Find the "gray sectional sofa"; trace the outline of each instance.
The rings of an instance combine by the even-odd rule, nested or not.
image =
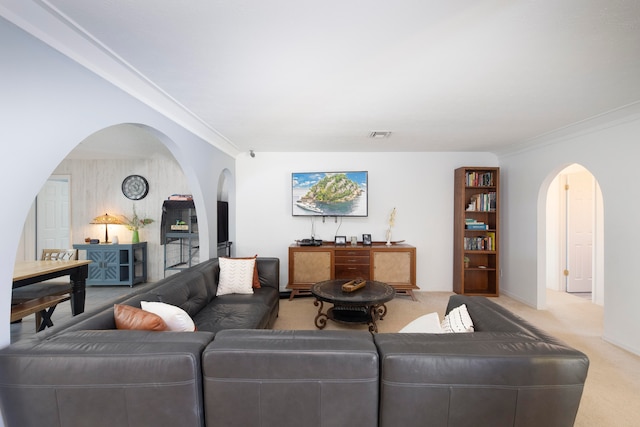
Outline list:
[[[198,426],[203,425],[204,409],[202,392],[201,355],[218,331],[236,328],[250,329],[271,328],[279,312],[279,258],[260,258],[256,259],[261,287],[249,295],[216,295],[220,269],[218,259],[209,260],[154,283],[141,287],[138,291],[114,302],[140,308],[140,301],[156,301],[178,306],[191,315],[198,332],[158,332],[115,329],[113,301],[98,309],[76,316],[66,323],[37,334],[33,339],[19,342],[0,351],[0,406],[7,426]]]
[[[572,426],[577,412],[589,364],[586,356],[549,336],[488,299],[481,297],[452,296],[447,310],[466,303],[477,332],[465,334],[375,334],[359,331],[269,331],[278,313],[279,296],[278,259],[258,259],[261,287],[252,295],[215,296],[218,273],[217,260],[209,260],[147,288],[118,302],[136,306],[143,300],[162,301],[182,307],[194,318],[198,332],[156,332],[115,329],[112,305],[79,316],[38,336],[0,350],[0,402],[6,426],[259,426],[263,427],[318,426]]]

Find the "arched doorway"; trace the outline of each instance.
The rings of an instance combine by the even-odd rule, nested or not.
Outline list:
[[[604,305],[603,250],[603,203],[601,190],[594,176],[583,165],[571,164],[558,171],[547,184],[545,209],[546,221],[545,231],[546,235],[546,262],[544,288],[581,295],[600,305]]]
[[[56,167],[52,176],[61,174],[67,177],[71,185],[72,216],[69,224],[71,228],[69,247],[74,243],[80,243],[87,237],[99,237],[104,235],[104,227],[90,224],[92,218],[101,213],[130,216],[134,207],[139,215],[153,219],[153,223],[141,230],[141,240],[148,242],[148,280],[153,281],[163,277],[163,249],[159,231],[162,203],[172,194],[192,193],[193,182],[189,182],[175,155],[177,149],[175,143],[157,130],[145,125],[133,123],[123,123],[104,128],[94,132],[81,141]],[[31,212],[25,222],[17,259],[35,259],[39,253],[36,243],[36,237],[42,229],[37,223],[39,216]],[[149,193],[142,199],[133,201],[125,197],[121,190],[121,182],[130,174],[140,174],[149,181]],[[108,230],[110,236],[118,236],[120,241],[130,241],[132,233],[123,226],[113,225]],[[206,211],[199,222],[203,225],[206,221]],[[203,235],[203,247],[207,245],[208,237]]]

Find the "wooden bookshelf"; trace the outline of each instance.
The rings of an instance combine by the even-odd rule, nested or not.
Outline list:
[[[500,170],[496,167],[462,167],[455,170],[454,183],[454,234],[453,291],[459,294],[491,296],[498,296],[500,271],[499,266],[499,258],[500,182]],[[469,260],[465,266],[465,258]]]

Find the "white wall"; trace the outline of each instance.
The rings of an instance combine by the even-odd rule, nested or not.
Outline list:
[[[11,207],[0,210],[0,223],[6,224],[0,248],[0,291],[4,296],[0,303],[0,326],[0,348],[10,342],[9,316],[12,273],[23,225],[35,196],[58,165],[76,145],[95,132],[116,124],[129,123],[140,124],[166,145],[182,169],[195,200],[201,236],[201,260],[216,254],[216,198],[221,172],[226,169],[235,180],[235,163],[233,159],[173,121],[152,109],[0,18],[0,57],[2,61],[0,116],[3,120],[0,129],[0,137],[5,153],[0,159],[0,181],[4,183],[3,195]],[[230,202],[235,203],[235,182],[230,182]]]
[[[393,207],[397,208],[396,223],[392,230],[393,240],[403,240],[417,248],[417,284],[423,291],[451,291],[453,268],[453,191],[454,169],[461,166],[497,166],[497,157],[488,153],[259,153],[253,158],[247,155],[237,157],[237,238],[236,253],[241,256],[258,255],[279,257],[281,261],[281,289],[288,284],[288,246],[298,239],[311,237],[311,219],[291,216],[291,172],[368,170],[369,215],[365,218],[344,218],[338,235],[352,236],[370,233],[373,240],[384,240],[390,213]],[[338,227],[333,218],[327,218],[324,224],[320,218],[315,220],[316,239],[333,240]]]
[[[640,132],[640,103],[539,140],[536,148],[501,156],[499,160],[502,174],[503,219],[502,224],[502,292],[535,307],[545,308],[544,281],[545,245],[544,231],[546,193],[540,193],[563,168],[573,163],[579,163],[591,172],[600,185],[603,197],[604,229],[604,272],[594,272],[600,277],[604,276],[604,339],[640,355],[640,335],[636,332],[640,319],[637,302],[640,298],[640,288],[638,281],[637,261],[640,257],[640,229],[634,225],[640,206],[638,194],[638,161],[640,154],[638,139]]]

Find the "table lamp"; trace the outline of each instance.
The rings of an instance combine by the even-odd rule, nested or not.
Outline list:
[[[108,234],[108,224],[123,224],[120,218],[104,213],[106,214],[95,217],[91,223],[92,224],[105,224],[105,243],[110,243],[108,239],[109,239]]]

